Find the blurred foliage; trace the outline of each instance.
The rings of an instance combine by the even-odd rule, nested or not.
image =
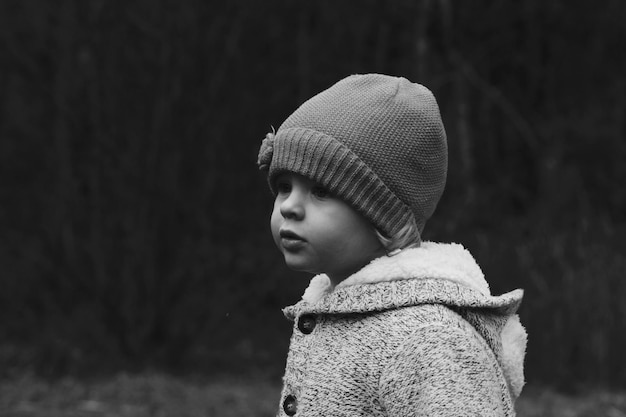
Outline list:
[[[474,253],[496,292],[523,286],[527,291],[521,314],[529,332],[528,379],[567,386],[580,383],[626,384],[626,370],[619,366],[626,343],[623,273],[626,269],[624,245],[626,193],[625,136],[626,98],[626,3],[619,1],[516,1],[384,0],[294,2],[132,0],[127,2],[14,0],[0,2],[0,228],[0,261],[4,271],[0,280],[0,365],[6,374],[29,369],[45,374],[91,373],[114,369],[161,369],[245,372],[265,367],[281,372],[291,326],[281,318],[280,308],[297,300],[307,284],[306,276],[287,272],[270,239],[268,221],[272,197],[254,163],[260,140],[304,100],[350,73],[377,72],[401,75],[429,86],[438,98],[449,136],[450,168],[448,189],[426,231],[426,239],[462,242]]]

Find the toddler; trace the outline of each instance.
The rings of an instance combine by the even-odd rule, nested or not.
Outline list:
[[[421,237],[426,221],[431,217],[443,191],[447,173],[447,140],[436,100],[428,89],[406,79],[376,74],[349,76],[302,104],[275,132],[267,135],[259,152],[259,167],[266,171],[275,202],[271,219],[272,236],[290,268],[315,274],[300,302],[283,310],[294,323],[278,416],[515,416],[514,403],[524,385],[523,368],[526,334],[515,313],[522,301],[521,289],[499,296],[492,296],[479,265],[462,245],[425,242]]]

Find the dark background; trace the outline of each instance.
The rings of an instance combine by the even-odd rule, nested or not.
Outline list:
[[[204,1],[6,0],[0,1],[0,368],[5,375],[32,371],[44,375],[92,375],[123,370],[159,369],[179,373],[282,374],[290,328],[279,309],[298,300],[309,278],[286,270],[269,234],[272,198],[255,163],[260,140],[306,99],[351,73],[379,72],[403,76],[428,86],[437,96],[449,137],[450,169],[446,194],[424,234],[428,240],[461,242],[476,256],[496,294],[520,287],[527,291],[520,315],[529,333],[527,380],[567,388],[583,385],[626,386],[625,219],[626,179],[626,1],[530,0],[471,1],[431,0]]]

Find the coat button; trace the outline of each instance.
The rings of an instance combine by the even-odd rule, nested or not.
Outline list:
[[[285,413],[289,416],[294,416],[297,410],[297,403],[296,398],[292,395],[288,395],[285,399],[283,403],[283,409]]]
[[[316,325],[316,320],[315,315],[309,314],[305,314],[301,316],[300,316],[298,320],[298,329],[304,334],[310,334],[314,329]]]

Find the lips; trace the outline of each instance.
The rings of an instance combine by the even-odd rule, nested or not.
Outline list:
[[[296,240],[300,240],[305,241],[305,239],[291,230],[281,229],[279,232],[280,237],[284,239]]]
[[[279,233],[281,245],[285,250],[291,251],[295,251],[300,249],[306,244],[306,240],[299,235],[292,231],[288,230],[280,230]]]

